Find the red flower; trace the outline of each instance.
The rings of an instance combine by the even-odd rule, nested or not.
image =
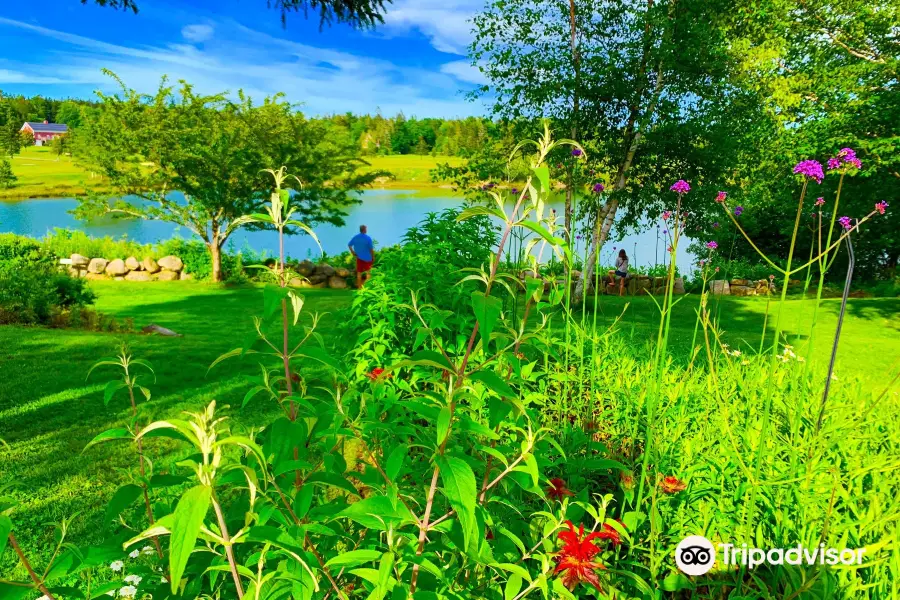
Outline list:
[[[620,533],[615,528],[605,522],[602,529],[596,536],[600,539],[609,540],[613,547],[621,545],[621,540]]]
[[[562,583],[571,591],[578,583],[583,582],[593,585],[596,589],[601,590],[597,571],[606,568],[600,563],[593,560],[595,555],[601,550],[591,541],[601,537],[601,533],[593,532],[584,537],[584,525],[580,526],[577,533],[571,521],[566,521],[569,531],[563,531],[558,534],[559,539],[565,543],[557,556],[558,563],[553,575],[562,573]]]
[[[568,489],[564,480],[560,478],[552,478],[550,481],[550,485],[547,489],[546,492],[549,498],[560,501],[567,496],[573,496],[574,494]]]
[[[687,487],[685,483],[673,476],[667,476],[661,481],[660,486],[663,492],[669,494],[677,493],[683,491]]]
[[[635,487],[635,480],[634,476],[630,473],[626,472],[621,472],[619,476],[622,487],[627,491],[632,491]]]
[[[492,540],[494,539],[494,535],[491,529],[487,527],[485,539],[488,540]]]
[[[383,378],[387,378],[392,377],[390,373],[385,374],[385,369],[380,367],[376,367],[370,372],[365,374],[370,380],[375,381]]]

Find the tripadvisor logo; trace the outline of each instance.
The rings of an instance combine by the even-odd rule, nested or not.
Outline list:
[[[811,549],[800,545],[786,549],[776,548],[765,550],[757,548],[749,548],[746,543],[738,547],[732,544],[720,543],[715,546],[703,536],[688,536],[679,543],[675,552],[675,560],[678,567],[685,574],[695,576],[704,574],[710,571],[719,555],[723,565],[741,565],[753,569],[762,564],[775,565],[838,565],[857,565],[862,564],[866,548],[853,549],[847,548],[840,550],[833,548],[826,548],[823,543]]]

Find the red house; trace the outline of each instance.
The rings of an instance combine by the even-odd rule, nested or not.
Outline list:
[[[50,141],[54,138],[59,136],[64,135],[68,132],[68,127],[64,124],[52,124],[45,120],[43,123],[31,122],[25,122],[20,131],[27,132],[33,136],[35,145],[41,146]]]

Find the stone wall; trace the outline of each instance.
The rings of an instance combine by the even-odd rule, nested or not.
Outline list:
[[[348,269],[340,267],[336,268],[326,264],[315,264],[307,260],[305,260],[292,267],[302,277],[295,277],[289,281],[289,285],[293,287],[306,288],[318,288],[345,289],[349,287],[347,279],[352,274]]]
[[[712,280],[709,287],[711,294],[716,295],[751,296],[761,295],[765,295],[769,292],[775,293],[776,289],[775,284],[766,279],[755,280],[741,279],[734,279],[730,280]]]
[[[65,259],[59,262],[67,266],[69,273],[75,277],[82,277],[89,280],[161,281],[187,280],[192,278],[191,274],[185,272],[183,262],[178,256],[166,256],[156,260],[150,257],[144,257],[141,261],[132,255],[124,259],[118,258],[110,259],[99,257],[91,258],[78,254],[72,254],[69,259]]]

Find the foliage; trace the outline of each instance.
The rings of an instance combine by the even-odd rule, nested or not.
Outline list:
[[[2,159],[0,162],[0,188],[8,189],[14,186],[18,179],[14,172],[13,173],[11,162],[7,159]]]

